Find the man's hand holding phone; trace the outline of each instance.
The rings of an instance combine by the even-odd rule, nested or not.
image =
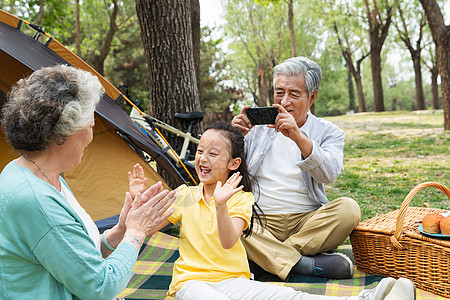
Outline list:
[[[300,130],[293,115],[287,111],[284,107],[278,104],[274,104],[274,108],[275,107],[278,109],[279,113],[275,125],[270,125],[268,126],[276,129],[276,131],[280,132],[285,136],[290,138],[291,139],[295,140],[296,136],[300,135]]]

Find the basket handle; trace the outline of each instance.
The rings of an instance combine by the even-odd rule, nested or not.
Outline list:
[[[442,191],[450,198],[450,189],[443,185],[439,183],[435,182],[425,182],[418,185],[410,191],[404,200],[399,210],[396,222],[396,227],[394,235],[390,238],[392,243],[396,248],[400,249],[404,249],[403,245],[399,243],[400,236],[403,230],[403,225],[406,214],[406,210],[414,196],[421,190],[428,187],[434,187],[439,189]]]

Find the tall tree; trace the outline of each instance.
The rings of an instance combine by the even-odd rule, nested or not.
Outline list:
[[[366,112],[366,104],[364,96],[361,72],[361,65],[363,61],[371,52],[361,52],[361,48],[352,49],[352,45],[353,46],[360,44],[356,41],[350,42],[349,35],[345,30],[341,33],[336,22],[334,22],[334,29],[338,39],[338,42],[342,55],[346,61],[346,65],[350,73],[355,80],[357,90],[358,106],[358,112]],[[357,50],[360,54],[360,56],[355,63],[353,58]]]
[[[206,27],[202,27],[200,70],[200,83],[201,87],[200,100],[202,109],[205,113],[205,117],[202,122],[205,127],[214,122],[220,121],[229,122],[233,119],[233,112],[230,108],[234,108],[237,102],[245,100],[244,91],[238,87],[230,86],[230,79],[232,78],[230,70],[230,62],[226,56],[222,46],[224,41],[222,37],[216,38],[213,33],[215,29]]]
[[[370,55],[372,78],[373,87],[374,107],[374,111],[377,112],[385,111],[383,94],[383,90],[381,74],[381,51],[387,36],[392,19],[392,17],[394,6],[388,2],[390,0],[373,0],[373,5],[370,5],[368,0],[364,0],[367,16],[366,15],[369,31],[370,51]]]
[[[117,0],[112,0],[112,11],[108,10],[109,20],[109,28],[105,38],[104,42],[101,46],[100,53],[94,56],[93,63],[94,68],[101,74],[104,75],[104,63],[111,49],[111,45],[115,34],[118,29],[116,22],[117,14],[118,16],[119,6]]]
[[[439,70],[437,66],[436,52],[436,48],[432,40],[431,32],[425,30],[425,37],[427,37],[429,32],[431,41],[430,43],[426,43],[424,49],[425,49],[424,54],[422,57],[422,61],[426,68],[430,71],[431,79],[431,104],[434,109],[440,109],[439,98],[439,86],[438,84]],[[430,27],[425,27],[428,28]]]
[[[294,13],[293,0],[288,0],[288,24],[290,35],[291,46],[292,52],[292,56],[295,57],[297,56],[297,50],[295,38],[294,21]]]
[[[254,103],[259,106],[265,106],[270,105],[273,101],[272,68],[283,58],[290,57],[291,53],[290,49],[286,49],[285,44],[289,43],[289,37],[285,20],[287,13],[286,1],[252,0],[227,0],[224,6],[226,12],[225,17],[227,23],[225,27],[225,33],[232,38],[229,47],[231,54],[230,56],[235,62],[232,67],[236,77],[236,82],[245,85],[245,89],[253,96]],[[305,51],[301,54],[307,56],[309,52]],[[311,41],[315,41],[312,37]]]
[[[79,56],[81,56],[81,39],[80,20],[80,0],[75,0],[75,42],[76,54]]]
[[[200,45],[201,39],[200,16],[200,5],[199,0],[190,0],[191,22],[191,28],[193,48],[193,53],[195,70],[196,76],[197,86],[199,93],[201,93],[200,84]]]
[[[404,1],[396,0],[397,13],[398,17],[396,22],[394,22],[400,39],[401,39],[410,53],[413,64],[415,79],[416,103],[416,110],[426,110],[423,88],[421,66],[421,52],[423,48],[422,42],[423,36],[423,30],[426,24],[426,19],[425,12],[418,7],[420,4],[413,1]],[[411,40],[415,37],[415,41]]]
[[[206,113],[220,113],[229,110],[231,104],[228,100],[228,96],[225,92],[224,82],[231,78],[228,70],[230,62],[226,58],[224,51],[221,46],[223,45],[223,38],[214,38],[212,34],[215,30],[207,27],[202,27],[201,43],[200,76],[201,80],[200,83],[201,86],[200,101],[202,109]]]
[[[352,76],[351,72],[348,68],[348,74],[347,78],[349,94],[349,111],[354,112],[355,110],[355,99]]]
[[[184,129],[189,124],[174,118],[174,114],[181,111],[188,112],[200,110],[199,94],[197,86],[192,41],[190,1],[178,0],[171,1],[159,0],[152,1],[136,0],[136,10],[141,30],[141,36],[147,61],[150,88],[151,109],[152,115],[178,128]],[[164,179],[173,187],[175,183],[167,174],[161,172]],[[175,144],[176,137],[168,134],[166,138],[171,144]]]
[[[36,25],[42,26],[41,25],[44,15],[44,2],[43,0],[39,0],[39,12],[38,17],[36,21]]]
[[[431,75],[431,87],[432,101],[432,105],[433,109],[439,109],[440,107],[439,100],[438,81],[439,71],[437,66],[437,62],[433,62],[433,67],[429,68]]]
[[[436,48],[437,63],[441,79],[442,102],[444,113],[444,130],[450,130],[450,55],[449,57],[450,49],[450,26],[445,24],[443,15],[436,0],[420,0],[426,14]]]
[[[123,50],[123,46],[118,41],[117,36],[128,27],[133,25],[135,18],[134,1],[130,0],[78,1],[71,1],[72,12],[70,20],[61,21],[69,25],[57,29],[57,35],[61,42],[74,49],[75,52],[102,75],[108,77],[105,70],[105,66],[111,53]],[[79,2],[79,14],[76,14],[77,2]],[[77,34],[77,21],[80,27]]]
[[[358,112],[366,112],[366,103],[363,90],[362,73],[362,63],[370,54],[367,44],[368,44],[365,30],[363,30],[365,23],[363,21],[364,9],[361,5],[357,5],[352,1],[343,1],[321,0],[314,9],[318,15],[323,16],[324,23],[329,31],[334,31],[334,35],[330,36],[338,47],[338,51],[344,59],[348,72],[355,81],[358,101]],[[349,98],[353,93],[353,83],[351,80],[352,88],[352,93],[349,92]],[[350,98],[350,107],[352,107],[352,101]]]
[[[290,36],[291,54],[292,58],[297,56],[297,50],[295,33],[294,18],[294,0],[281,0],[283,1],[277,0],[256,0],[255,3],[264,5],[266,7],[271,4],[275,5],[279,5],[281,1],[287,4],[288,10],[288,27]]]

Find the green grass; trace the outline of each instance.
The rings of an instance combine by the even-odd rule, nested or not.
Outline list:
[[[345,169],[339,178],[332,184],[326,186],[329,199],[345,196],[355,199],[360,204],[363,220],[398,209],[411,189],[423,182],[430,181],[439,182],[450,188],[450,133],[443,130],[443,111],[422,111],[420,112],[398,112],[368,113],[325,118],[342,128],[346,135],[346,145],[344,151],[344,165]],[[445,194],[435,188],[428,188],[419,192],[412,200],[410,206],[426,206],[445,209],[450,209],[450,200]]]
[[[330,200],[343,196],[351,197],[359,203],[363,220],[398,209],[411,189],[423,182],[432,181],[441,183],[450,188],[450,132],[443,132],[443,115],[442,111],[366,113],[326,118],[340,127],[346,134],[346,145],[344,151],[344,171],[334,183],[326,186],[327,194]],[[434,188],[428,188],[419,192],[412,200],[410,206],[426,206],[450,210],[450,200],[444,193]],[[171,234],[177,235],[179,229],[177,225],[171,228]]]

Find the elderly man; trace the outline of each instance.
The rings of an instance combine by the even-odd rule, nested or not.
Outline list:
[[[254,189],[255,199],[266,216],[266,226],[265,231],[255,226],[252,235],[247,238],[242,238],[249,259],[267,271],[277,275],[284,281],[291,272],[334,279],[351,278],[353,274],[353,265],[347,256],[331,252],[345,240],[360,220],[360,208],[354,200],[344,197],[329,201],[325,193],[324,184],[335,181],[343,169],[344,132],[332,123],[314,116],[308,111],[316,98],[319,89],[322,73],[318,64],[306,57],[293,57],[274,67],[274,106],[279,112],[274,124],[253,126],[246,115],[247,106],[232,120],[232,125],[241,130],[245,137],[249,171],[254,177],[256,185]]]

